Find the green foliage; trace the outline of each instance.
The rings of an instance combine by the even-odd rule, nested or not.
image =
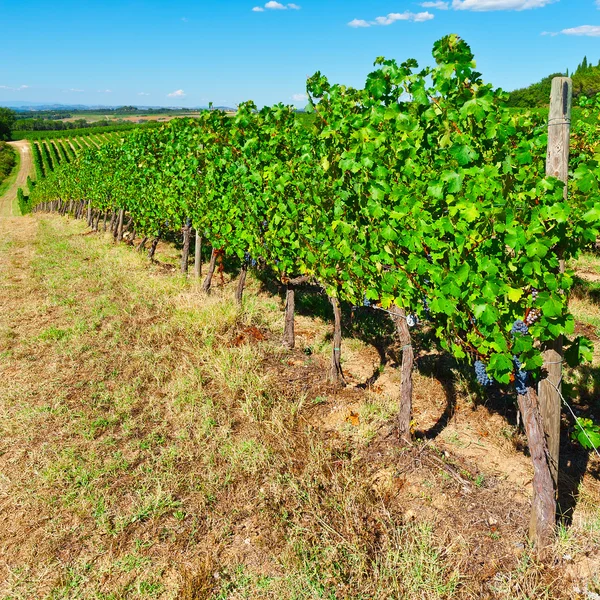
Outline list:
[[[16,114],[13,110],[4,107],[0,107],[0,141],[6,141],[11,139],[11,132],[13,128],[16,121]]]
[[[554,73],[527,87],[515,90],[509,94],[508,102],[508,106],[512,107],[527,108],[543,107],[548,106],[550,97],[551,85],[553,77],[564,77],[565,73]],[[573,91],[574,99],[583,96],[592,96],[600,93],[600,62],[595,66],[587,62],[586,56],[571,76],[573,83]]]
[[[600,449],[600,427],[591,420],[583,418],[576,418],[576,425],[571,435],[572,440],[579,443],[583,447],[590,450]]]
[[[55,130],[13,131],[12,135],[12,139],[17,140],[23,139],[34,140],[61,139],[69,139],[78,137],[117,132],[120,133],[127,133],[134,130],[142,128],[147,129],[159,128],[162,124],[155,121],[150,121],[142,124],[130,123],[113,124],[104,126],[87,126],[84,128],[60,130]]]
[[[29,197],[25,195],[22,189],[18,187],[17,195],[17,199],[19,208],[22,215],[24,215],[32,211],[29,202]]]
[[[564,200],[562,182],[544,175],[547,138],[541,117],[515,114],[505,107],[506,95],[482,81],[469,46],[454,34],[437,42],[433,48],[434,66],[420,69],[415,59],[399,63],[380,58],[362,90],[331,83],[319,72],[307,81],[312,122],[298,120],[293,108],[279,105],[258,110],[252,102],[242,103],[233,119],[218,111],[205,112],[196,120],[175,120],[156,130],[137,130],[120,143],[83,151],[73,164],[61,166],[31,193],[33,205],[57,198],[87,199],[97,210],[124,208],[134,218],[137,232],[148,236],[170,229],[176,232],[188,218],[203,237],[230,257],[257,259],[281,279],[302,274],[321,284],[329,295],[360,305],[365,297],[387,308],[394,304],[430,323],[439,343],[458,359],[485,362],[489,376],[506,385],[512,380],[515,354],[530,372],[541,368],[540,343],[573,333],[575,323],[566,306],[574,275],[560,272],[561,261],[570,259],[596,239],[600,217],[598,161],[583,144],[576,153],[568,200]],[[526,335],[510,333],[513,323],[537,312]],[[584,355],[586,346],[579,342],[577,356]]]
[[[11,173],[16,164],[16,155],[14,149],[10,145],[0,141],[0,184]]]

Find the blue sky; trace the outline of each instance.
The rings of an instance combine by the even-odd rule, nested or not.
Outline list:
[[[26,101],[116,105],[131,104],[176,106],[233,105],[250,98],[260,105],[281,102],[304,105],[305,78],[319,70],[333,81],[361,87],[377,55],[402,60],[413,57],[422,65],[430,64],[433,41],[448,33],[458,33],[472,46],[479,68],[487,81],[508,90],[527,85],[554,71],[575,67],[585,54],[594,64],[600,60],[600,0],[298,0],[294,3],[259,0],[104,0],[30,1],[25,4],[11,0],[0,0],[2,31],[2,59],[0,63],[0,101]]]

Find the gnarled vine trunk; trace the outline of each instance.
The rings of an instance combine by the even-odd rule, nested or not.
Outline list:
[[[534,490],[529,535],[534,544],[539,556],[544,558],[553,542],[554,537],[556,510],[556,491],[549,460],[549,455],[538,398],[535,388],[528,386],[526,395],[518,395],[518,404],[522,415],[528,443],[534,470],[533,486]]]
[[[215,270],[216,264],[217,254],[217,250],[213,247],[211,254],[211,256],[206,277],[202,285],[202,289],[207,293],[210,291],[212,279]]]
[[[240,271],[240,275],[238,280],[238,284],[236,290],[235,298],[237,303],[241,306],[243,297],[243,292],[245,285],[247,275],[248,267],[248,263],[244,260],[241,267]]]
[[[148,258],[152,261],[154,258],[157,246],[159,242],[159,236],[157,236],[153,241],[150,248],[148,252]]]
[[[138,252],[142,252],[145,248],[146,243],[148,239],[147,236],[144,236],[138,245],[136,249]]]

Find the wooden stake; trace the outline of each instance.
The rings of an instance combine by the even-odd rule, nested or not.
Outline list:
[[[553,342],[546,344],[543,354],[544,360],[544,367],[548,377],[539,383],[539,401],[550,460],[550,468],[556,491],[558,482],[561,411],[561,402],[560,393],[562,377],[563,343],[562,336]],[[572,82],[570,78],[558,77],[553,79],[552,84],[548,129],[548,146],[546,174],[557,178],[564,182],[564,197],[567,198],[571,110],[572,100]],[[564,261],[561,260],[560,272],[564,272]]]
[[[402,346],[402,363],[401,370],[400,403],[397,419],[398,434],[400,442],[411,443],[411,432],[410,427],[412,415],[412,392],[413,388],[412,373],[414,365],[414,350],[411,337],[410,332],[406,318],[406,312],[394,304],[390,309],[395,326],[399,341]]]
[[[202,238],[197,229],[195,232],[195,253],[194,274],[196,278],[201,278],[202,272],[201,252],[202,244]]]

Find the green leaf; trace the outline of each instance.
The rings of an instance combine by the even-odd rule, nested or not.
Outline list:
[[[565,360],[570,367],[574,368],[585,362],[591,362],[593,359],[593,353],[594,347],[593,342],[586,338],[581,336],[579,336],[569,344],[564,353]]]
[[[523,294],[523,289],[519,288],[509,288],[507,294],[509,300],[513,302],[517,302],[522,298]]]
[[[589,450],[600,449],[600,427],[590,419],[587,419],[578,417],[576,421],[575,427],[571,435],[573,441],[579,442],[582,447]]]

